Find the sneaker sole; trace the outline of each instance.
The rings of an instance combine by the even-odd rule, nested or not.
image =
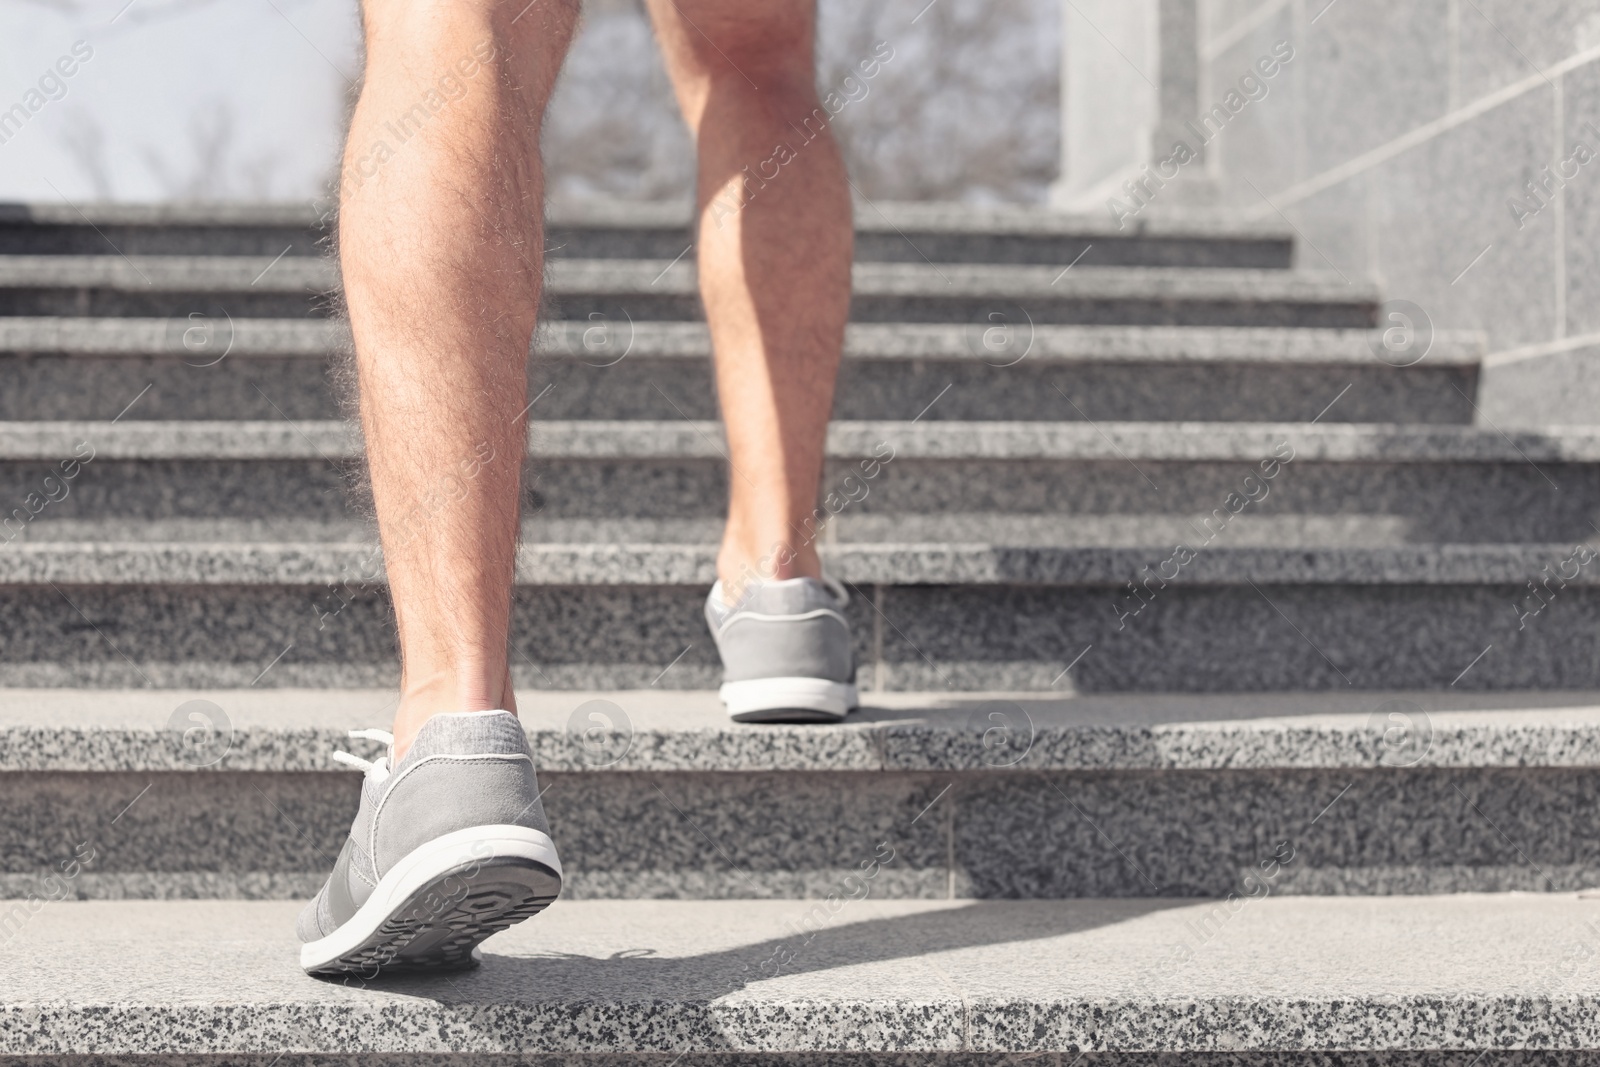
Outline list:
[[[306,973],[325,976],[356,975],[366,979],[395,972],[454,970],[476,966],[475,947],[490,936],[539,913],[559,896],[562,870],[552,840],[540,831],[516,825],[488,825],[452,832],[416,848],[387,873],[357,913],[330,935],[301,946],[301,964]]]
[[[858,693],[855,684],[808,677],[780,677],[724,683],[719,693],[733,721],[752,723],[806,723],[842,721],[858,704]]]

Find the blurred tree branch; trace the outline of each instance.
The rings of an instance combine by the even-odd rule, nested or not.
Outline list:
[[[114,193],[111,167],[107,152],[107,140],[104,126],[83,108],[74,108],[68,111],[58,135],[58,139],[66,153],[89,183],[95,199],[103,201],[113,199]]]
[[[868,94],[846,106],[833,124],[856,186],[868,198],[898,200],[1039,201],[1045,197],[1059,160],[1059,0],[942,0],[924,11],[926,0],[822,0],[818,45],[818,87],[823,94],[837,87],[884,40],[896,54],[868,84]],[[693,153],[661,66],[647,19],[638,0],[588,0],[583,29],[567,63],[543,135],[552,196],[560,200],[599,196],[632,199],[685,199],[691,190]]]

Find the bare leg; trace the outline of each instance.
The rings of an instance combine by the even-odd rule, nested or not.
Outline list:
[[[817,99],[813,56],[814,4],[803,0],[647,0],[681,107],[696,138],[699,167],[697,198],[700,214],[697,247],[700,285],[713,341],[718,389],[731,457],[729,516],[717,568],[730,598],[751,577],[782,579],[820,574],[810,519],[817,502],[825,439],[849,306],[852,247],[851,205],[842,160]]]
[[[538,139],[541,116],[576,21],[576,0],[364,0],[367,68],[344,159],[339,242],[361,393],[360,410],[387,573],[398,622],[403,689],[395,725],[397,756],[403,753],[424,721],[434,713],[513,708],[506,646],[519,522],[519,475],[525,443],[526,359],[540,301],[543,205]]]

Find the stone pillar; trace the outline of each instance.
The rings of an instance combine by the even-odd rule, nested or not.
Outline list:
[[[1159,113],[1160,41],[1158,30],[1158,0],[1062,0],[1061,153],[1060,177],[1051,190],[1052,205],[1069,211],[1102,211],[1107,197],[1117,194],[1122,184],[1148,162]]]
[[[1193,141],[1182,125],[1185,119],[1194,117],[1199,112],[1199,69],[1197,0],[1159,0],[1159,30],[1161,61],[1159,81],[1159,114],[1151,150],[1157,158],[1165,156],[1176,140]]]
[[[1209,171],[1205,148],[1188,123],[1207,108],[1202,99],[1204,76],[1200,55],[1199,0],[1159,0],[1159,46],[1160,50],[1159,113],[1151,145],[1151,160],[1162,160],[1171,156],[1175,144],[1181,141],[1195,151],[1199,158],[1182,168],[1177,180],[1169,182],[1159,195],[1162,208],[1211,205],[1217,200],[1216,184]]]
[[[1202,72],[1199,48],[1197,0],[1062,0],[1061,175],[1050,191],[1052,206],[1068,211],[1102,212],[1111,197],[1127,197],[1123,183],[1140,178],[1145,166],[1169,156],[1176,141],[1196,142],[1183,123],[1201,112]],[[1201,156],[1164,188],[1156,199],[1162,209],[1210,204],[1216,196]]]

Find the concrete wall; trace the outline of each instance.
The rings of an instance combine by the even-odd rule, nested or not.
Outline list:
[[[1197,27],[1201,110],[1221,102],[1260,58],[1287,41],[1295,56],[1266,87],[1266,96],[1247,102],[1208,146],[1206,162],[1221,207],[1257,218],[1285,218],[1303,235],[1301,267],[1376,277],[1390,296],[1412,300],[1426,311],[1435,329],[1482,329],[1492,342],[1482,401],[1484,419],[1497,425],[1600,422],[1600,83],[1600,0],[1201,0]],[[1529,180],[1548,185],[1536,199],[1527,189]],[[1558,165],[1568,175],[1564,184],[1548,176]]]

